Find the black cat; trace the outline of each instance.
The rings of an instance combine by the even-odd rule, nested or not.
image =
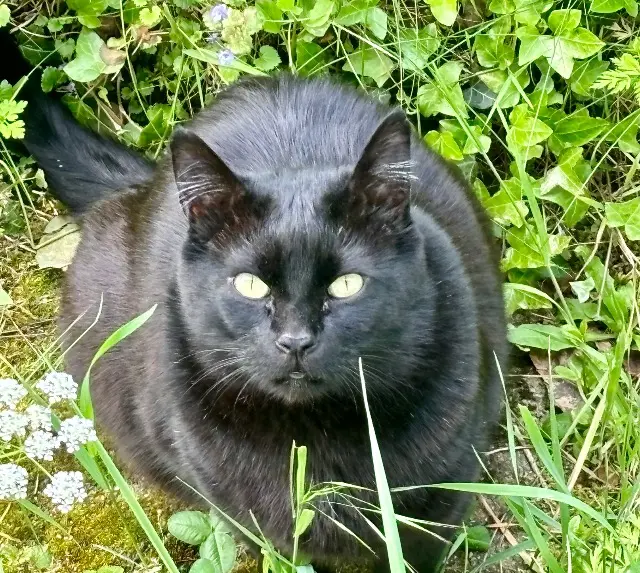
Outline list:
[[[158,309],[146,325],[99,361],[92,373],[92,391],[98,422],[114,441],[118,453],[151,479],[194,501],[177,476],[248,527],[250,509],[266,535],[284,552],[291,551],[292,523],[289,495],[289,458],[293,440],[309,448],[307,474],[313,482],[338,481],[376,488],[358,371],[358,358],[362,358],[369,399],[389,483],[393,487],[478,479],[476,452],[483,449],[499,410],[501,391],[494,354],[504,366],[506,351],[501,282],[487,222],[463,180],[420,142],[401,112],[388,109],[352,89],[324,79],[281,77],[242,80],[219,95],[215,104],[173,135],[169,153],[156,165],[78,126],[58,103],[29,88],[26,146],[39,162],[57,196],[82,218],[82,241],[65,281],[61,327],[65,330],[82,314],[67,338],[74,341],[93,320],[103,297],[101,319],[67,354],[68,371],[80,379],[100,343],[119,326],[158,303]],[[319,513],[300,548],[321,568],[368,560],[383,571],[386,556],[376,533],[346,504],[325,502],[319,508],[352,530],[378,553],[378,559]],[[469,496],[423,488],[393,495],[398,514],[441,523],[459,524],[469,506]],[[436,537],[407,528],[401,530],[405,558],[422,573],[434,571],[445,547]],[[447,539],[454,531],[444,527],[437,532]]]

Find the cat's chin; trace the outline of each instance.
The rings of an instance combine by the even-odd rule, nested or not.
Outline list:
[[[307,375],[298,372],[294,372],[286,377],[274,381],[270,389],[270,394],[288,404],[301,404],[308,403],[322,396],[327,392],[324,386],[320,381],[313,379]]]

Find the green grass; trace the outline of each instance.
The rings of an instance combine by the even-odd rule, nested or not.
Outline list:
[[[0,1],[0,24],[16,30],[34,65],[43,61],[45,90],[67,88],[65,100],[80,121],[158,158],[177,124],[189,118],[223,87],[243,75],[272,73],[280,69],[308,75],[329,73],[405,110],[427,144],[459,167],[492,218],[506,279],[505,304],[512,323],[508,336],[517,348],[512,371],[503,373],[508,411],[493,451],[479,454],[486,469],[484,483],[456,486],[479,495],[473,522],[486,527],[461,529],[447,561],[446,572],[539,570],[584,573],[631,573],[640,570],[640,392],[640,322],[638,272],[640,229],[640,145],[636,139],[640,118],[640,43],[635,2],[628,0],[493,0],[489,2],[329,0],[230,0],[233,17],[211,27],[203,16],[209,6],[196,0],[77,0],[66,2]],[[188,569],[194,550],[167,533],[166,519],[176,504],[129,482],[109,462],[107,450],[93,450],[79,460],[70,456],[57,460],[47,471],[91,466],[90,474],[120,481],[121,495],[107,489],[61,519],[38,494],[31,500],[56,521],[58,527],[18,504],[0,504],[0,555],[6,572],[32,571],[44,546],[53,560],[45,569],[74,573],[114,564],[128,571],[152,571],[154,567]],[[20,135],[20,96],[7,85],[0,86],[0,291],[0,375],[15,377],[29,385],[58,363],[54,324],[61,270],[39,267],[38,246],[48,243],[64,259],[72,254],[61,238],[74,229],[43,237],[46,224],[60,213],[34,163],[6,148],[7,138]],[[351,503],[353,494],[335,486],[305,483],[303,448],[292,458],[292,509],[296,524],[294,541],[315,517],[317,496],[336,495]],[[393,533],[393,510],[379,463],[380,508],[363,508],[363,517],[381,511],[394,570],[401,569],[402,557]],[[266,563],[276,572],[294,566],[258,535]],[[218,52],[230,48],[237,56],[230,66],[218,66]],[[2,460],[13,459],[15,448],[0,445]],[[208,546],[197,545],[201,556],[215,557]],[[91,416],[85,391],[79,409]],[[303,568],[304,555],[292,560]]]

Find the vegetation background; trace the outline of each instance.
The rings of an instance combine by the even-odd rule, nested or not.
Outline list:
[[[638,273],[640,230],[640,37],[637,0],[307,0],[231,0],[215,5],[196,0],[5,0],[0,3],[0,25],[16,33],[29,60],[43,68],[42,90],[59,91],[78,120],[156,158],[162,154],[174,127],[214,99],[217,92],[244,75],[262,75],[284,70],[303,75],[332,75],[406,111],[426,144],[460,168],[493,220],[496,242],[502,244],[505,304],[512,323],[508,334],[514,345],[514,371],[504,374],[509,408],[494,450],[483,455],[487,483],[466,487],[481,494],[474,518],[485,526],[461,531],[446,571],[537,571],[589,573],[640,572],[640,393],[640,323]],[[4,81],[0,86],[0,374],[29,383],[57,364],[54,318],[58,303],[58,286],[79,239],[79,228],[48,195],[46,178],[30,158],[9,150],[8,142],[23,135],[20,92]],[[149,536],[115,490],[99,490],[65,516],[39,516],[16,503],[0,502],[0,571],[119,572],[164,570]],[[195,551],[165,532],[175,504],[134,483],[133,489],[180,571],[190,569]],[[0,462],[25,455],[16,447],[0,442]],[[48,507],[37,478],[29,489],[40,507]],[[234,564],[219,558],[214,568],[193,571],[224,573]],[[78,467],[70,455],[56,460],[56,467]],[[203,556],[204,536],[190,538]]]

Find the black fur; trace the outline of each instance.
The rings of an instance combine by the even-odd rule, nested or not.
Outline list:
[[[67,354],[69,372],[80,378],[98,346],[115,328],[156,304],[160,306],[147,324],[97,363],[91,379],[98,421],[114,440],[119,454],[146,475],[184,497],[191,498],[176,475],[247,526],[251,509],[265,534],[282,550],[291,551],[292,527],[289,500],[289,456],[293,440],[309,448],[307,475],[315,482],[338,481],[374,488],[375,484],[357,367],[362,356],[371,407],[389,482],[392,487],[477,479],[479,470],[474,449],[482,451],[499,410],[502,395],[493,352],[504,365],[506,352],[501,281],[485,218],[464,182],[413,135],[405,118],[348,88],[326,80],[303,80],[284,75],[269,79],[249,79],[232,86],[172,140],[171,153],[156,166],[148,182],[122,189],[133,177],[131,155],[110,144],[93,148],[91,161],[84,155],[86,132],[59,122],[40,145],[28,144],[39,160],[49,162],[76,145],[71,179],[56,179],[59,196],[84,211],[82,243],[69,270],[63,296],[62,329],[85,312],[70,334],[72,340],[93,320],[101,297],[105,298],[99,323]],[[327,519],[318,514],[301,548],[320,567],[370,559],[371,555]],[[425,488],[394,495],[397,513],[436,522],[459,524],[468,506],[469,497]],[[403,529],[404,556],[422,573],[434,571],[444,546],[435,537]],[[318,505],[365,540],[381,555],[374,565],[384,570],[384,552],[379,540],[358,514],[340,503]],[[242,298],[229,280],[242,271],[256,274],[272,288],[265,301]],[[365,276],[365,288],[351,299],[330,299],[326,289],[337,276],[353,271]],[[303,336],[315,346],[304,354],[282,353],[275,344],[283,336]],[[83,199],[76,182],[90,177],[106,182]],[[79,133],[79,141],[55,139],[59,133]],[[38,139],[38,125],[28,124],[29,140]],[[293,370],[306,372],[302,382],[290,378]],[[439,529],[438,533],[450,538],[452,529]],[[117,173],[103,166],[118,164]]]

